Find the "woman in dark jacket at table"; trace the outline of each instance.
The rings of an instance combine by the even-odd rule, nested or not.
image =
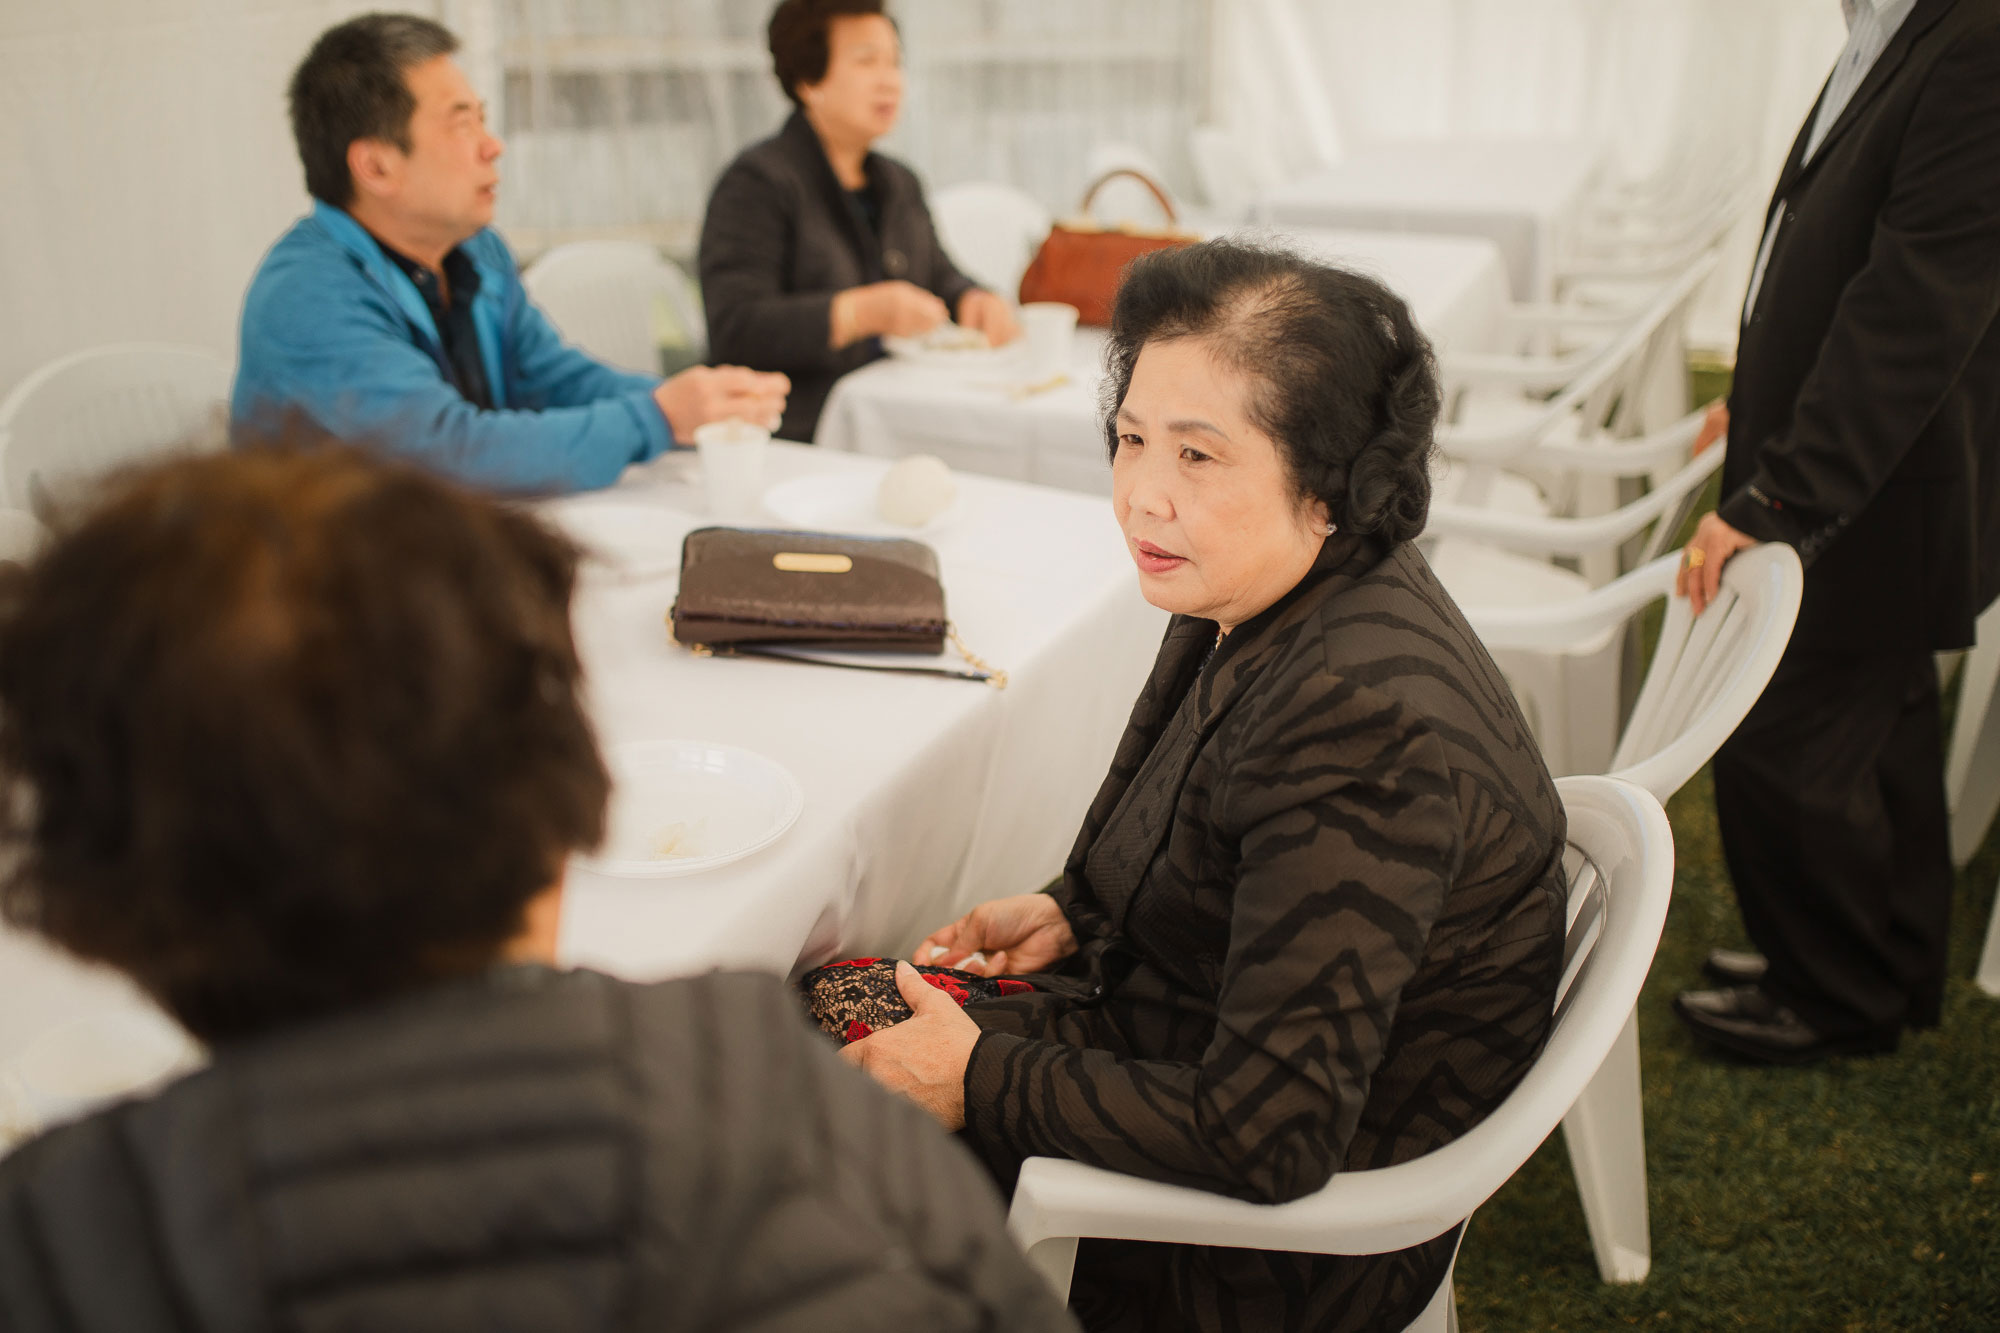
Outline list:
[[[1115,507],[1148,600],[1176,614],[1061,879],[1045,892],[988,902],[927,939],[918,960],[1005,972],[1041,989],[960,1008],[923,1003],[918,1016],[845,1048],[846,1055],[959,1130],[1007,1185],[1028,1155],[1051,1155],[1261,1202],[1293,1200],[1321,1188],[1336,1171],[1387,1166],[1433,1150],[1480,1122],[1520,1080],[1546,1039],[1563,956],[1565,816],[1507,684],[1413,544],[1428,510],[1428,457],[1440,398],[1429,351],[1402,302],[1373,280],[1226,240],[1155,255],[1134,264],[1115,305],[1107,396]],[[1401,1330],[1430,1301],[1454,1254],[1457,1231],[1399,1253],[1359,1258],[1086,1240],[1079,1250],[1072,1307],[1093,1330]]]
[[[159,1092],[45,1134],[0,1161],[0,1328],[15,1333],[245,1330],[822,1330],[875,1326],[1037,1333],[1069,1322],[1008,1239],[989,1183],[971,1158],[919,1114],[852,1073],[805,1026],[779,977],[722,973],[643,986],[552,966],[565,858],[600,837],[609,782],[584,711],[568,613],[575,552],[525,514],[461,492],[426,472],[342,451],[259,452],[178,461],[127,479],[34,564],[0,579],[0,903],[11,921],[127,973],[213,1048],[212,1065]]]
[[[796,109],[778,134],[744,151],[723,173],[710,198],[699,246],[698,264],[709,326],[710,352],[717,361],[786,373],[793,383],[779,434],[785,439],[812,441],[824,401],[837,378],[881,356],[883,335],[917,336],[952,318],[997,346],[1020,332],[1010,305],[957,270],[939,243],[918,179],[905,165],[870,149],[897,122],[903,93],[899,37],[880,0],[783,0],[770,18],[768,34],[777,79]]]

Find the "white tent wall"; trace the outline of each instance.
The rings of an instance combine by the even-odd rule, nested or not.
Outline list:
[[[350,0],[0,0],[0,214],[0,395],[41,363],[83,347],[124,340],[165,340],[209,347],[233,359],[242,292],[263,253],[308,202],[286,119],[283,91],[290,72],[319,30],[375,5]],[[422,0],[407,8],[432,13]]]
[[[1215,0],[1213,119],[1233,133],[1252,173],[1272,180],[1325,162],[1304,126],[1332,115],[1337,140],[1346,149],[1400,139],[1532,136],[1584,139],[1602,147],[1609,172],[1629,179],[1646,174],[1676,144],[1693,142],[1720,159],[1732,144],[1751,152],[1757,197],[1747,214],[1757,213],[1846,36],[1837,0],[1395,0]],[[1733,354],[1738,315],[1762,221],[1746,214],[1694,317],[1690,339],[1698,346]],[[1319,90],[1304,94],[1274,72],[1298,61],[1302,40],[1319,75]]]
[[[0,0],[0,275],[0,393],[41,362],[91,344],[130,339],[181,340],[231,355],[242,290],[264,250],[307,203],[284,115],[283,83],[319,30],[364,8],[398,6],[443,17],[467,40],[464,62],[512,135],[501,223],[525,252],[570,235],[638,231],[685,250],[714,172],[734,149],[770,130],[784,110],[760,47],[765,0],[232,0]],[[1111,0],[904,0],[899,10],[913,59],[908,114],[891,145],[940,185],[971,178],[1012,180],[1067,212],[1094,144],[1118,140],[1153,156],[1176,188],[1191,189],[1186,129],[1206,119],[1237,130],[1247,175],[1293,172],[1348,146],[1399,137],[1526,134],[1587,136],[1606,144],[1614,170],[1639,175],[1680,137],[1750,136],[1768,183],[1843,39],[1836,0]],[[1757,233],[1748,220],[1697,321],[1696,340],[1727,350]],[[509,101],[546,112],[544,142],[504,122]],[[592,83],[556,74],[591,64],[641,75]]]

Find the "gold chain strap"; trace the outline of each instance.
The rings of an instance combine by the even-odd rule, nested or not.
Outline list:
[[[967,663],[976,669],[987,673],[987,683],[997,690],[1004,690],[1008,683],[1008,673],[1004,670],[997,668],[974,653],[966,644],[953,624],[947,623],[946,630],[949,640]]]

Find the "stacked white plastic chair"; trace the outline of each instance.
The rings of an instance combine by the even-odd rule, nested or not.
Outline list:
[[[130,343],[92,349],[59,359],[33,372],[0,403],[0,484],[7,504],[42,514],[69,490],[119,466],[174,450],[210,451],[226,446],[230,367],[226,360],[204,349],[170,344]]]
[[[1568,817],[1570,890],[1565,968],[1549,1042],[1519,1085],[1489,1117],[1460,1138],[1422,1157],[1389,1168],[1339,1173],[1325,1188],[1293,1203],[1262,1205],[1126,1176],[1058,1158],[1031,1158],[1023,1165],[1008,1221],[1015,1238],[1061,1294],[1068,1293],[1079,1238],[1090,1237],[1350,1255],[1385,1253],[1427,1241],[1455,1229],[1504,1184],[1556,1127],[1615,1044],[1652,962],[1670,898],[1673,872],[1673,837],[1657,799],[1634,784],[1603,776],[1560,779],[1557,785]],[[1411,1328],[1412,1333],[1440,1333],[1457,1325],[1450,1275]]]
[[[1976,641],[1959,668],[1961,683],[1952,732],[1948,741],[1945,777],[1954,865],[1964,867],[1980,848],[2000,806],[2000,708],[1995,707],[2000,691],[2000,601],[1981,615],[1976,624]],[[1996,896],[1976,974],[1977,984],[1989,994],[2000,996],[2000,893]]]
[[[948,186],[935,192],[930,199],[931,216],[946,254],[960,270],[988,289],[1012,300],[1019,289],[1021,278],[1051,228],[1051,215],[1037,200],[1016,187],[996,182],[972,181]]]
[[[1632,441],[1601,436],[1540,446],[1536,457],[1575,476],[1610,481],[1643,479],[1649,488],[1638,497],[1607,512],[1578,516],[1557,516],[1441,501],[1433,504],[1423,540],[1434,568],[1456,601],[1473,617],[1492,610],[1571,604],[1615,573],[1628,558],[1635,564],[1651,559],[1672,544],[1684,519],[1723,460],[1723,445],[1690,455],[1704,415],[1696,412],[1664,431]],[[1623,638],[1613,625],[1584,640],[1565,641],[1557,653],[1522,644],[1495,653],[1522,703],[1553,772],[1602,772],[1616,737]]]
[[[593,240],[560,245],[541,256],[521,275],[526,292],[568,342],[601,362],[632,372],[660,374],[663,347],[680,347],[692,364],[707,358],[706,321],[689,275],[651,246],[637,241]]]
[[[1789,642],[1803,593],[1803,568],[1790,546],[1769,543],[1738,553],[1725,568],[1718,598],[1697,618],[1686,599],[1671,597],[1680,555],[1670,554],[1565,605],[1468,610],[1471,622],[1491,651],[1555,652],[1617,632],[1628,620],[1663,597],[1668,599],[1655,654],[1629,720],[1610,760],[1611,776],[1643,787],[1663,802],[1699,771],[1740,723],[1766,687]],[[1636,1014],[1632,1012],[1600,1068],[1564,1119],[1565,1135],[1600,1273],[1606,1281],[1637,1282],[1648,1274],[1651,1256]]]

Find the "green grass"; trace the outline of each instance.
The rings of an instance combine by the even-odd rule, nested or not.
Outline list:
[[[1959,879],[1949,988],[1941,1029],[1905,1039],[1898,1054],[1783,1071],[1725,1062],[1698,1049],[1669,1010],[1674,991],[1701,983],[1697,965],[1708,948],[1744,942],[1717,839],[1711,791],[1705,771],[1669,804],[1677,845],[1675,897],[1659,953],[1639,1004],[1653,1255],[1652,1275],[1642,1285],[1606,1286],[1598,1278],[1562,1139],[1555,1135],[1473,1220],[1456,1272],[1460,1317],[1465,1333],[1642,1327],[1661,1330],[1972,1330],[2000,1328],[2000,1005],[1970,981],[2000,870],[2000,836],[1992,837]]]
[[[1598,1278],[1561,1134],[1554,1135],[1472,1221],[1457,1267],[1458,1309],[1465,1333],[1592,1329],[1878,1331],[2000,1329],[2000,1002],[1978,991],[1971,979],[2000,874],[2000,824],[1958,880],[1949,986],[1940,1030],[1905,1038],[1899,1053],[1786,1071],[1729,1063],[1698,1048],[1670,1010],[1674,992],[1704,983],[1697,968],[1707,949],[1745,943],[1718,840],[1710,781],[1705,770],[1669,803],[1677,854],[1675,893],[1659,952],[1639,1003],[1653,1264],[1645,1283],[1610,1287]],[[1726,391],[1727,374],[1696,370],[1696,402]]]

